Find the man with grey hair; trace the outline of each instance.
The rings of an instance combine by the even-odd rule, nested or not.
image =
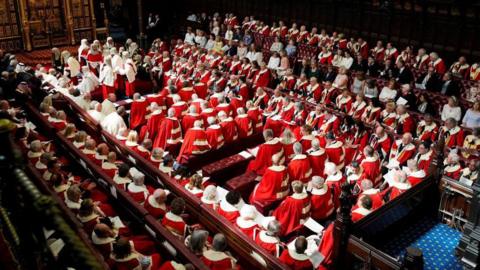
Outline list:
[[[167,112],[167,117],[162,121],[158,130],[158,133],[154,141],[153,148],[159,147],[163,149],[171,149],[177,147],[181,143],[182,135],[181,126],[179,120],[175,117],[176,112],[174,108],[170,108]]]
[[[276,220],[272,220],[267,224],[266,229],[260,231],[256,236],[255,241],[258,245],[266,250],[273,255],[277,257],[280,255],[281,242],[278,236],[281,229],[280,223]]]
[[[100,123],[101,126],[104,130],[113,135],[116,135],[120,129],[124,128],[128,128],[127,127],[124,120],[121,115],[123,115],[125,108],[122,106],[120,106],[117,111],[115,111],[105,116],[104,118]],[[102,106],[103,108],[103,103]]]
[[[245,112],[244,108],[238,108],[237,111],[237,117],[236,115],[235,120],[238,130],[238,137],[241,138],[245,138],[253,134],[253,124],[251,120]]]
[[[135,201],[143,205],[144,202],[149,195],[149,191],[144,183],[145,177],[146,176],[134,167],[130,169],[130,174],[133,178],[133,182],[129,183],[127,187],[127,191],[133,199]]]
[[[197,111],[197,107],[192,105],[190,105],[188,109],[188,113],[182,118],[182,129],[185,134],[190,128],[192,128],[194,125],[195,121],[200,120],[201,117],[200,116]]]
[[[197,155],[202,154],[207,152],[211,149],[208,143],[206,132],[203,128],[203,120],[196,120],[192,128],[188,129],[186,133],[177,158],[177,162],[182,163],[183,159],[187,159],[192,155]]]
[[[296,142],[293,147],[294,156],[288,165],[288,172],[290,179],[295,180],[299,180],[303,183],[306,184],[309,180],[311,176],[312,172],[310,162],[307,156],[303,152],[302,143]]]
[[[271,161],[272,156],[277,155],[283,156],[284,153],[282,144],[278,138],[274,138],[273,131],[269,129],[264,129],[263,134],[265,141],[266,142],[259,146],[258,150],[255,156],[255,160],[251,161],[247,169],[248,172],[254,172],[258,175],[263,175],[265,171],[268,167],[272,165],[272,159]]]
[[[221,148],[224,144],[224,140],[222,128],[218,125],[216,123],[216,118],[212,116],[211,116],[207,118],[207,122],[209,126],[207,127],[206,132],[208,142],[211,147],[211,149],[217,149]]]
[[[326,184],[324,178],[316,175],[311,178],[313,179],[308,183],[308,190],[310,190],[311,195],[310,200],[311,198],[311,217],[315,220],[320,220],[318,221],[324,220],[330,216],[334,212],[335,208],[334,206],[332,193],[330,187]]]
[[[312,171],[312,175],[315,175],[324,177],[324,165],[326,161],[327,157],[325,150],[320,147],[320,143],[317,137],[311,141],[311,147],[307,152],[308,158],[309,158]]]
[[[203,255],[201,258],[204,263],[211,269],[235,269],[235,260],[231,256],[226,250],[228,246],[227,245],[226,237],[221,233],[217,233],[214,237],[212,243],[212,248],[207,250],[203,251]]]

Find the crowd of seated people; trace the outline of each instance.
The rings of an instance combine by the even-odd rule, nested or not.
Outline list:
[[[385,49],[380,41],[371,51],[364,40],[349,41],[340,34],[307,32],[304,26],[287,29],[283,23],[270,27],[248,16],[241,26],[231,13],[224,22],[217,15],[212,18],[212,40],[196,43],[205,34],[198,30],[193,42],[186,38],[171,45],[157,38],[148,51],[142,51],[130,40],[119,49],[102,47],[103,58],[97,66],[87,59],[103,46],[97,40],[89,46],[83,41],[78,57],[65,54],[67,66],[62,67],[64,73],[38,66],[34,75],[81,107],[108,132],[164,172],[180,175],[179,180],[192,195],[201,198],[263,247],[286,261],[287,255],[281,256],[277,245],[300,230],[304,222],[310,217],[322,223],[332,219],[338,207],[342,184],[348,183],[358,200],[352,211],[352,220],[357,221],[419,183],[426,177],[436,154],[436,146],[444,144],[448,155],[443,164],[445,175],[456,179],[467,178],[474,181],[479,169],[478,159],[480,110],[478,100],[464,113],[458,102],[461,98],[457,77],[475,80],[476,65],[467,66],[464,59],[452,65],[449,71],[437,53],[428,54],[421,48],[415,57],[411,47],[399,53],[389,42]],[[218,149],[261,131],[265,142],[259,146],[246,170],[255,173],[259,181],[248,200],[257,210],[248,209],[238,193],[231,191],[221,200],[215,197],[215,185],[194,173],[177,174],[171,166],[184,164],[193,156]],[[71,141],[110,174],[114,174],[114,181],[156,216],[163,217],[162,223],[176,235],[184,238],[189,228],[182,219],[184,208],[180,199],[172,201],[169,211],[165,205],[165,193],[145,186],[142,174],[120,164],[114,173],[116,158],[104,144],[96,142],[82,131],[68,131]],[[256,48],[253,33],[265,37],[278,35],[269,50],[291,49],[267,64],[261,51]],[[66,129],[70,126],[64,113],[42,103],[40,110],[58,130]],[[299,66],[286,61],[295,54],[291,48],[297,46],[296,53],[304,45],[321,47],[321,53],[313,59],[302,59]],[[141,80],[139,74],[142,69],[157,86],[151,95],[142,96],[136,89]],[[450,97],[440,111],[430,106],[428,91],[436,91]],[[99,86],[104,100],[92,101],[95,86],[87,90],[79,84],[98,75]],[[258,211],[276,218],[268,224],[258,224],[252,220]],[[15,111],[2,101],[2,113],[14,118]],[[125,106],[116,106],[117,96],[132,98]],[[302,250],[300,242],[289,258],[299,259]],[[413,88],[424,89],[417,98]],[[19,82],[17,91],[24,93],[23,85]],[[260,204],[272,206],[266,213]],[[426,74],[416,79],[417,70]],[[228,34],[234,28],[237,36]],[[384,79],[389,83],[380,87]],[[225,32],[225,40],[219,36]]]

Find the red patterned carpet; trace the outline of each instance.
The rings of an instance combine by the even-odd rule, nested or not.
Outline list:
[[[40,50],[36,50],[29,52],[24,52],[16,53],[16,56],[19,62],[23,63],[27,65],[34,66],[37,64],[43,64],[41,65],[50,64],[51,62],[51,49],[44,49]],[[68,50],[69,51],[73,54],[77,55],[77,47],[75,46],[68,46],[66,47],[59,47],[60,51]]]

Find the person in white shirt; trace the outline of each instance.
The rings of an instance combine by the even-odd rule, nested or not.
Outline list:
[[[480,126],[480,102],[478,101],[476,102],[475,102],[471,108],[467,110],[465,115],[462,121],[464,127],[475,129],[473,128],[479,128]]]
[[[95,89],[100,83],[98,78],[95,74],[91,72],[89,67],[87,66],[83,66],[82,69],[82,80],[77,86],[81,93],[89,93]]]
[[[392,80],[390,80],[387,86],[384,86],[380,93],[379,98],[380,101],[382,102],[386,102],[390,100],[394,100],[397,96],[396,83],[394,79]]]
[[[125,109],[123,106],[120,106],[117,111],[115,111],[106,116],[100,124],[101,124],[102,129],[103,129],[107,132],[115,136],[122,128],[127,128],[127,127],[124,120],[120,115],[124,113]]]
[[[243,41],[240,41],[238,46],[237,49],[237,54],[240,60],[241,59],[243,58],[246,57],[248,50],[248,48]]]
[[[251,62],[256,61],[257,63],[261,63],[263,60],[263,55],[261,52],[257,52],[257,49],[255,45],[253,44],[251,44],[250,49],[246,55],[246,56],[250,61]]]
[[[276,52],[274,53],[273,53],[269,60],[267,67],[272,70],[275,70],[279,67],[280,63],[280,58],[278,53]]]
[[[273,52],[280,52],[283,48],[283,43],[281,42],[279,37],[275,37],[275,39],[270,48],[270,51]]]
[[[116,102],[116,95],[112,93],[111,92],[108,96],[108,98],[103,101],[102,104],[102,114],[104,114],[106,116],[115,111],[115,107],[114,103]]]
[[[337,49],[337,53],[334,57],[332,61],[332,65],[336,67],[339,67],[343,65],[344,59],[344,55],[343,51],[339,49],[338,51]]]
[[[106,115],[102,114],[102,104],[96,101],[92,101],[91,106],[92,109],[88,111],[88,113],[93,119],[99,123],[106,117],[104,116]]]
[[[195,42],[200,48],[204,48],[207,42],[207,40],[205,36],[203,31],[199,29],[196,30]]]
[[[210,34],[209,39],[206,43],[205,48],[207,51],[212,50],[215,44],[215,35],[211,34]]]
[[[348,51],[346,51],[344,52],[344,56],[341,60],[341,62],[340,66],[344,66],[346,69],[350,69],[351,65],[352,66],[354,59],[353,59]]]
[[[460,121],[461,119],[462,113],[461,109],[458,105],[458,102],[456,97],[449,97],[448,99],[448,103],[444,105],[441,114],[441,119],[445,122],[448,118],[452,118],[456,120],[456,121]]]
[[[230,41],[233,39],[233,35],[234,35],[232,28],[233,27],[229,25],[228,24],[227,29],[225,33],[225,40]]]
[[[186,35],[185,33],[184,43],[191,45],[195,44],[194,43],[195,38],[195,34],[193,32],[191,27],[188,27],[187,30]]]

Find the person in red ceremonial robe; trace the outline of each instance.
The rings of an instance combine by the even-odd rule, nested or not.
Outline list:
[[[419,122],[417,126],[416,132],[416,136],[418,140],[423,141],[429,140],[431,142],[436,141],[438,134],[439,128],[435,122],[434,123],[433,117],[429,114],[424,114],[424,119]]]
[[[216,120],[215,117],[211,116],[212,117],[208,117],[207,121],[209,126],[207,127],[206,132],[207,139],[211,149],[217,149],[221,148],[224,144],[224,138],[222,129],[220,125],[216,124]]]
[[[113,177],[113,180],[117,187],[118,187],[123,190],[126,190],[127,185],[131,183],[132,181],[129,175],[129,172],[130,168],[127,164],[123,163],[118,166],[117,174]]]
[[[355,99],[355,102],[353,102],[351,107],[348,113],[353,119],[360,120],[367,106],[367,104],[364,100],[364,96],[363,93],[358,93]]]
[[[198,155],[206,152],[211,149],[208,143],[206,132],[203,128],[203,121],[199,120],[194,122],[194,127],[188,130],[186,133],[177,158],[177,162],[181,163],[188,160],[191,155]]]
[[[195,122],[198,120],[203,121],[198,113],[197,107],[190,105],[189,109],[188,110],[189,112],[182,118],[181,123],[183,133],[186,133],[189,129],[193,127]]]
[[[101,166],[104,161],[106,160],[109,153],[109,151],[108,146],[104,143],[99,143],[97,147],[95,156],[94,157],[92,160],[93,162],[99,166]]]
[[[238,108],[237,111],[237,115],[235,118],[235,122],[237,126],[238,134],[238,136],[241,140],[241,138],[245,138],[252,135],[253,133],[253,127],[251,119],[248,116],[245,112],[245,108]]]
[[[385,56],[385,50],[383,46],[383,42],[381,41],[377,41],[377,45],[370,51],[372,51],[372,55],[375,59],[377,63],[383,63]]]
[[[205,99],[207,97],[208,93],[208,89],[206,83],[204,83],[197,79],[194,84],[193,86],[195,94],[197,94],[199,98]],[[193,97],[192,98],[193,100]]]
[[[316,138],[312,133],[312,126],[306,125],[304,125],[300,127],[300,134],[296,134],[297,138],[299,137],[299,141],[302,145],[303,149],[306,150],[310,149],[312,147],[312,143],[315,138],[316,140]]]
[[[463,129],[459,126],[458,125],[456,120],[452,118],[448,118],[445,122],[444,126],[441,127],[439,137],[440,138],[443,136],[445,142],[445,146],[451,149],[458,147],[462,147],[464,142],[465,137]]]
[[[178,120],[175,116],[175,109],[171,108],[167,111],[168,115],[161,123],[158,134],[155,139],[153,147],[156,148],[163,148],[161,149],[173,148],[178,145],[181,141],[182,136],[180,124]]]
[[[290,161],[294,156],[293,145],[297,142],[295,136],[292,131],[288,128],[286,128],[283,132],[280,141],[282,143],[284,152],[285,162],[290,162]]]
[[[439,56],[436,52],[431,52],[429,55],[430,61],[429,66],[430,64],[433,68],[434,67],[436,73],[441,75],[445,74],[445,73],[447,70],[445,63]]]
[[[417,185],[418,183],[422,182],[426,175],[425,171],[422,170],[418,168],[418,164],[416,160],[412,159],[411,159],[407,161],[408,172],[407,173],[407,179],[411,186]]]
[[[157,136],[160,130],[161,123],[162,123],[165,118],[163,111],[155,102],[151,103],[149,109],[151,113],[145,117],[147,121],[146,125],[142,126],[142,127],[140,131],[140,140],[148,138],[154,140]]]
[[[93,160],[95,158],[96,150],[96,144],[95,140],[91,139],[87,139],[85,143],[85,147],[81,150],[83,154],[84,154],[91,160]]]
[[[169,107],[175,110],[175,117],[179,119],[183,118],[183,116],[187,114],[188,106],[188,104],[184,101],[181,100],[180,96],[175,94],[174,96],[173,94],[173,103],[171,107]]]
[[[147,160],[149,160],[151,154],[150,152],[152,148],[152,140],[150,139],[144,139],[142,143],[137,146],[134,150],[142,157]]]
[[[135,93],[133,96],[133,102],[131,103],[130,114],[130,129],[136,129],[141,126],[145,122],[145,118],[148,105],[149,104],[146,99],[142,97],[139,93]]]
[[[313,266],[309,256],[305,254],[308,244],[307,240],[304,236],[300,236],[295,239],[294,247],[289,247],[283,251],[279,258],[279,260],[288,266],[292,269],[299,270],[309,270],[313,268]]]
[[[250,205],[244,205],[240,211],[240,216],[236,219],[235,226],[239,229],[251,239],[255,239],[256,235],[256,231],[260,229],[258,225],[254,220],[256,216],[256,208]]]
[[[35,164],[38,162],[41,156],[44,152],[43,145],[41,141],[39,140],[33,140],[30,144],[29,149],[27,153],[28,161],[29,159],[30,163]],[[93,145],[93,152],[95,148],[95,145]],[[95,143],[94,140],[93,143]],[[86,154],[84,151],[83,152]]]
[[[322,94],[322,87],[318,82],[316,77],[311,77],[310,79],[310,83],[306,88],[306,93],[309,101],[312,102],[317,103],[320,101]]]
[[[247,114],[252,123],[252,125],[254,133],[258,133],[262,131],[263,130],[263,126],[262,113],[260,108],[256,106],[255,107],[253,102],[249,100],[246,103]]]
[[[239,216],[240,215],[238,207],[242,200],[239,193],[235,191],[229,191],[223,200],[220,201],[219,207],[217,211],[218,211],[218,213],[229,221],[234,224]]]
[[[231,117],[227,116],[225,112],[221,110],[218,114],[218,119],[219,117],[220,122],[219,124],[222,129],[222,133],[224,137],[225,143],[231,143],[237,140],[238,136],[238,134],[237,127],[235,122]]]
[[[341,124],[341,119],[334,114],[328,110],[326,110],[324,114],[323,120],[319,125],[318,131],[321,133],[329,133],[333,132],[333,134],[337,134],[339,132]]]
[[[222,95],[218,97],[218,103],[215,107],[215,110],[218,112],[226,112],[224,113],[228,116],[231,116],[235,114],[232,111],[232,107],[230,103],[227,103],[227,101],[224,96],[225,95]]]
[[[132,175],[133,181],[127,185],[127,191],[130,196],[138,203],[143,204],[146,199],[150,193],[149,189],[147,187],[144,183],[145,177],[145,175],[134,168],[132,168],[130,174]]]
[[[281,242],[279,238],[279,234],[281,230],[281,224],[276,220],[271,220],[266,227],[266,230],[261,230],[256,236],[255,240],[256,244],[263,248],[269,253],[276,257],[280,255]]]
[[[125,61],[125,65],[123,70],[121,70],[121,73],[125,75],[127,79],[125,82],[125,95],[131,97],[136,91],[135,86],[136,88],[136,82],[137,68],[135,64],[131,58],[129,58]]]
[[[381,160],[382,160],[388,157],[392,144],[392,140],[385,131],[383,127],[379,125],[375,129],[375,134],[372,135],[369,141],[369,145],[373,147],[374,150],[378,153]]]
[[[187,232],[188,226],[183,219],[181,215],[183,214],[185,207],[185,202],[183,198],[178,197],[173,199],[170,205],[170,211],[166,213],[164,217],[161,222],[163,226],[173,234],[178,237],[183,238]]]
[[[292,186],[293,194],[282,201],[282,203],[273,211],[272,215],[279,221],[281,225],[281,229],[279,235],[285,236],[299,229],[309,216],[310,214],[310,199],[308,194],[303,192],[304,186],[302,182],[298,181],[293,181]]]
[[[407,160],[414,157],[414,156],[416,152],[416,148],[414,144],[413,143],[413,139],[411,134],[410,133],[407,133],[403,134],[402,139],[395,141],[392,147],[390,154],[390,160],[394,159],[398,162],[400,166],[402,166],[406,165]]]
[[[325,165],[324,173],[327,177],[325,181],[329,188],[333,190],[334,205],[337,207],[339,206],[339,198],[341,191],[341,185],[346,182],[346,178],[342,173],[335,165],[334,163],[330,162],[326,162]]]
[[[470,68],[470,66],[467,62],[466,57],[462,56],[460,56],[458,61],[452,64],[450,67],[449,71],[457,77],[462,78],[467,78],[467,74]]]
[[[106,56],[105,59],[104,63],[101,65],[99,75],[99,81],[102,85],[102,89],[103,99],[107,99],[108,98],[108,94],[113,93],[115,93],[115,83],[116,75],[113,69],[112,64],[112,60],[110,56]]]
[[[341,141],[337,141],[334,134],[330,132],[325,136],[326,142],[326,144],[325,151],[327,155],[329,161],[333,163],[338,167],[336,168],[342,169],[344,166],[345,150],[342,142]]]
[[[352,208],[352,214],[351,212],[352,218],[352,222],[356,222],[363,218],[369,214],[373,211],[372,206],[372,200],[369,195],[362,195],[358,200],[357,204],[356,206]]]
[[[390,195],[389,200],[391,201],[406,191],[411,188],[411,184],[408,182],[406,173],[405,172],[397,169],[394,175],[393,180],[390,184],[391,184],[390,191]]]
[[[264,128],[266,129],[270,129],[274,132],[274,136],[278,136],[282,133],[284,122],[289,122],[293,120],[293,118],[295,109],[294,104],[295,106],[295,101],[288,96],[284,96],[280,102],[282,103],[281,107],[278,111],[276,110],[271,114],[267,117],[266,122]]]
[[[444,161],[444,166],[445,164],[444,171],[444,175],[453,179],[458,180],[459,180],[460,177],[462,172],[462,167],[460,163],[460,158],[457,154],[453,153],[449,153],[447,157]]]
[[[184,86],[178,91],[178,95],[180,96],[181,100],[185,102],[189,102],[191,100],[192,96],[195,92],[194,93],[194,88],[191,86],[190,85],[189,81],[184,81],[182,85]]]
[[[426,173],[430,172],[429,171],[430,166],[434,156],[433,154],[433,150],[430,148],[431,144],[429,141],[423,141],[425,142],[420,142],[418,146],[418,150],[416,155],[414,159],[418,164],[417,163],[418,168],[422,170]]]
[[[315,138],[315,139],[311,141],[311,148],[307,150],[307,154],[310,161],[312,171],[312,175],[317,176],[325,177],[324,172],[324,167],[327,157],[325,150],[320,147],[320,143],[318,139]]]
[[[98,45],[94,43],[91,45],[87,55],[87,62],[89,67],[91,71],[97,75],[98,75],[98,70],[103,61],[103,56]]]
[[[311,208],[311,218],[317,221],[322,221],[327,219],[333,213],[335,209],[331,190],[322,177],[315,175],[309,183],[307,190],[310,190]]]
[[[324,65],[331,65],[332,63],[333,57],[334,57],[332,53],[326,46],[322,47],[321,51],[318,56],[318,58],[319,64]]]
[[[101,165],[102,170],[111,178],[113,178],[115,175],[118,169],[117,165],[116,164],[116,159],[117,157],[115,152],[109,152],[107,158]]]
[[[274,92],[274,96],[270,99],[269,95],[265,92],[263,88],[257,88],[255,95],[252,100],[253,104],[254,107],[258,107],[261,110],[266,110],[269,112],[271,112],[270,108],[270,104],[279,102],[280,100],[277,96],[277,91]],[[278,91],[280,95],[282,93]]]
[[[259,175],[263,175],[265,171],[271,164],[271,157],[274,155],[283,155],[283,148],[281,143],[278,138],[274,138],[272,130],[266,129],[263,133],[263,138],[264,136],[265,143],[259,146],[255,160],[251,161],[248,166],[247,172],[254,172]]]
[[[359,197],[366,195],[370,196],[370,197],[372,201],[372,210],[378,209],[380,207],[384,204],[384,202],[383,198],[384,194],[378,189],[374,188],[372,181],[368,180],[369,179],[365,179],[361,181],[360,186],[360,193]]]
[[[378,156],[375,152],[372,146],[369,145],[364,148],[363,153],[364,157],[360,164],[361,168],[363,172],[362,178],[371,180],[372,181],[376,184],[381,180],[381,164],[380,160]]]
[[[348,89],[344,89],[342,92],[342,94],[337,97],[335,102],[336,108],[342,112],[347,113],[351,111],[353,100]]]
[[[413,68],[420,70],[426,70],[431,60],[429,56],[424,48],[420,48],[417,53],[417,56],[415,56]]]
[[[171,261],[167,261],[163,263],[159,270],[184,270],[188,269],[189,265],[187,264],[185,264],[185,265],[172,260]]]
[[[312,175],[312,171],[309,158],[303,153],[302,144],[297,141],[293,146],[294,156],[288,165],[288,172],[290,179],[294,180],[298,180],[303,183],[307,183]]]
[[[201,259],[209,269],[213,270],[236,269],[235,261],[226,251],[227,247],[228,247],[226,239],[224,235],[218,232],[213,238],[212,245],[211,249],[208,249],[203,252]]]
[[[271,78],[271,74],[265,63],[261,63],[260,66],[260,70],[253,80],[253,84],[254,88],[267,87],[269,86]]]
[[[361,121],[368,125],[374,125],[378,120],[380,118],[381,108],[379,101],[375,98],[370,98],[368,101],[368,105],[363,112],[360,118]]]
[[[114,269],[120,270],[143,269],[158,269],[160,266],[162,260],[159,254],[155,253],[148,256],[143,255],[136,251],[127,238],[122,237],[112,244],[112,253],[111,257],[114,263]]]
[[[217,210],[218,208],[217,188],[216,187],[215,185],[207,185],[204,190],[201,198],[201,202],[209,207],[214,210]]]
[[[411,115],[409,114],[405,105],[398,105],[396,109],[395,132],[398,134],[411,133],[415,131],[415,121]]]
[[[272,166],[268,167],[265,172],[260,181],[256,186],[253,191],[250,197],[250,203],[254,205],[269,205],[276,201],[280,200],[284,198],[288,195],[289,191],[289,177],[288,172],[286,167],[280,164],[281,155],[275,155],[271,157],[272,161]]]
[[[162,189],[157,189],[152,193],[154,194],[149,195],[145,201],[144,206],[145,210],[156,219],[160,219],[164,217],[166,213],[167,209],[166,202],[167,198],[167,194],[168,195],[166,191]]]

